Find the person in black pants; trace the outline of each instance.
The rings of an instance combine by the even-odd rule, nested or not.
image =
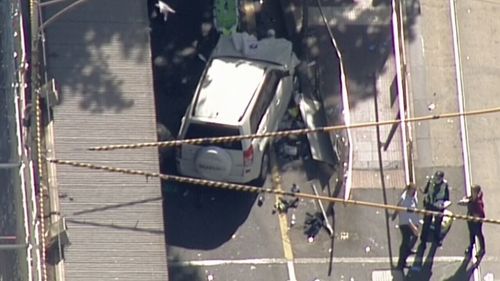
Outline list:
[[[424,207],[426,210],[440,212],[442,213],[444,210],[444,203],[449,200],[449,189],[447,181],[444,178],[444,172],[440,171],[436,171],[434,175],[429,179],[423,192],[424,194]],[[434,241],[438,246],[442,246],[441,223],[442,225],[443,215],[424,215],[424,219],[421,236],[421,242],[424,244],[429,241],[429,237],[430,227],[432,223],[434,227]]]
[[[398,225],[402,236],[402,239],[399,251],[399,257],[398,262],[396,268],[399,270],[403,270],[404,267],[406,267],[406,261],[409,255],[413,253],[412,249],[416,243],[418,235],[419,216],[415,212],[401,211],[395,211],[392,216],[393,221],[399,214],[399,221]],[[397,204],[399,206],[407,208],[418,208],[418,202],[416,188],[414,184],[408,184],[405,188]]]
[[[477,250],[476,256],[478,260],[484,256],[485,252],[485,241],[484,236],[482,230],[482,221],[477,221],[469,220],[467,222],[469,233],[469,246],[465,249],[465,254],[469,259],[472,255],[473,247],[475,245],[477,237],[479,244],[479,250]],[[483,193],[479,185],[474,185],[471,190],[471,196],[463,198],[459,203],[461,205],[466,205],[468,209],[467,215],[477,217],[484,218],[485,214],[483,198]]]

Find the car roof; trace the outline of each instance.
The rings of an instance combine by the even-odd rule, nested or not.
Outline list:
[[[268,65],[264,63],[241,58],[223,57],[218,57],[211,60],[209,65],[200,83],[195,101],[193,107],[192,116],[213,122],[227,124],[236,124],[240,122],[251,102],[257,89],[264,79]]]

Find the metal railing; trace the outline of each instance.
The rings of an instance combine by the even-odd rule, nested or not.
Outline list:
[[[412,147],[413,145],[411,124],[406,120],[412,117],[409,104],[410,98],[408,81],[407,64],[404,27],[405,15],[404,7],[401,0],[392,0],[392,22],[391,20],[394,47],[396,66],[396,77],[400,123],[402,142],[402,149],[405,178],[405,183],[407,184],[415,182]]]
[[[5,141],[10,144],[10,157],[8,165],[1,165],[2,175],[9,177],[3,181],[8,182],[4,187],[4,194],[15,207],[5,210],[4,216],[12,223],[7,224],[13,228],[7,228],[3,224],[4,230],[8,233],[2,233],[1,248],[2,255],[1,262],[7,265],[3,268],[8,268],[8,272],[0,272],[0,276],[5,280],[40,280],[41,273],[39,243],[40,234],[37,222],[38,214],[37,210],[36,193],[33,163],[31,159],[29,123],[29,97],[26,90],[27,86],[28,63],[25,36],[25,18],[23,12],[26,11],[22,5],[21,1],[2,1],[0,5],[0,31],[1,51],[0,60],[4,72],[1,76],[0,86],[4,90],[2,94],[5,101],[3,114],[8,115],[8,133],[2,134]],[[8,208],[3,203],[3,208]]]

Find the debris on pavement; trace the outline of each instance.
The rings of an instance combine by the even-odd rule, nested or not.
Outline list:
[[[279,157],[280,158],[287,161],[291,161],[299,159],[305,156],[306,154],[304,141],[308,140],[304,137],[293,135],[288,137],[276,140],[276,150]],[[292,102],[279,125],[278,129],[279,131],[286,130],[290,130],[301,129],[305,128],[305,125],[300,114],[299,108],[297,103]]]
[[[296,222],[296,218],[295,214],[292,214],[290,222],[290,226],[294,226]]]
[[[295,193],[299,193],[300,191],[300,187],[296,184],[294,183],[293,185],[292,183],[291,192]]]
[[[316,214],[311,215],[310,213],[306,213],[306,218],[304,228],[305,228],[304,233],[308,238],[309,243],[310,242],[314,241],[314,238],[318,235],[320,230],[324,227],[324,222],[322,214],[318,212],[314,213]]]
[[[265,195],[266,194],[262,193],[260,194],[259,195],[257,200],[257,204],[260,208],[262,206],[265,200]]]
[[[289,208],[297,208],[299,202],[299,198],[295,198],[290,200],[288,200],[284,198],[279,198],[278,202],[275,203],[273,210],[273,214],[277,212],[280,213],[287,213]]]
[[[322,214],[323,218],[324,225],[328,231],[330,236],[334,235],[333,227],[331,225],[328,220],[328,218],[324,207],[321,201],[322,200],[316,200],[317,204],[318,204]],[[319,196],[319,194],[316,187],[314,183],[312,183],[311,186],[316,196]]]

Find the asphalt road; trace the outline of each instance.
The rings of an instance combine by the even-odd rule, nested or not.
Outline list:
[[[312,242],[308,242],[304,229],[307,216],[319,211],[317,203],[310,200],[301,200],[297,209],[292,209],[285,215],[272,214],[276,197],[268,195],[260,208],[256,201],[256,195],[215,190],[200,191],[200,187],[165,184],[165,215],[168,247],[170,280],[292,280],[333,280],[388,280],[399,244],[399,231],[387,219],[383,210],[336,204],[329,219],[336,232],[332,238],[324,228]],[[152,18],[152,36],[158,119],[175,135],[204,65],[197,55],[201,53],[207,56],[217,37],[211,28],[211,7],[206,2],[173,0],[168,2],[177,12],[165,22],[160,18]],[[385,44],[390,44],[390,27],[339,24],[335,30],[346,57],[349,84],[354,95],[354,103],[372,96],[373,73],[384,73],[382,67],[389,54]],[[303,192],[312,193],[311,183],[316,182],[322,195],[335,193],[331,180],[334,173],[333,168],[308,161],[283,161],[278,158],[276,162],[279,178],[278,185],[269,177],[265,185],[288,189],[296,182]],[[458,221],[453,225],[443,248],[427,254],[428,266],[418,280],[466,280],[467,272],[461,272],[462,250],[454,246],[465,242],[465,223]],[[338,80],[329,77],[338,77],[338,70],[326,29],[315,27],[304,41],[309,52],[308,58],[317,60],[322,72],[321,88],[324,92],[338,94]],[[420,181],[435,167],[444,167],[450,176],[454,191],[452,195],[454,202],[463,196],[461,181],[463,170],[461,165],[448,165],[454,158],[437,163],[424,161],[430,157],[441,157],[438,150],[430,155],[423,150],[419,158],[423,164],[416,170]],[[354,188],[351,199],[383,203],[384,197],[381,188]],[[412,42],[420,42],[419,17],[413,11],[409,21]],[[262,25],[272,26],[283,20],[269,9],[267,17],[258,21]],[[385,190],[388,204],[397,201],[401,189],[393,187]],[[352,1],[324,1],[325,6],[350,5]],[[339,112],[334,97],[329,100],[327,112]],[[166,161],[162,168],[163,172],[173,172],[173,161]],[[422,66],[415,75],[425,76],[426,70]],[[451,126],[449,134],[458,134],[457,127]],[[269,7],[276,7],[276,0],[268,0]],[[292,214],[296,217],[296,225],[290,226]],[[276,29],[279,37],[284,30],[277,25]],[[452,211],[461,212],[454,205]],[[460,157],[459,151],[451,157]]]
[[[475,110],[496,107],[500,106],[500,99],[498,93],[500,69],[499,65],[500,59],[498,52],[500,41],[500,21],[498,17],[500,10],[500,3],[496,1],[477,1],[467,2],[457,1],[456,5],[458,26],[459,40],[461,51],[460,58],[462,63],[464,100],[466,110]],[[497,202],[500,195],[498,188],[500,181],[498,176],[500,172],[500,166],[498,165],[500,136],[497,128],[500,121],[500,115],[496,113],[475,117],[467,118],[471,159],[471,181],[481,185],[484,191],[487,216],[496,219],[500,219],[500,209]],[[479,280],[497,280],[500,275],[499,261],[500,257],[500,242],[498,238],[499,225],[485,224],[483,228],[486,238],[486,256],[483,260],[478,274]]]
[[[415,19],[416,23],[411,31],[416,39],[410,42],[410,60],[413,91],[414,116],[459,111],[459,88],[462,78],[465,111],[474,110],[498,106],[498,96],[493,90],[497,84],[495,74],[499,71],[492,63],[497,55],[497,40],[495,36],[499,23],[495,16],[499,5],[490,1],[456,2],[456,18],[459,26],[454,26],[451,17],[452,10],[451,1],[420,1]],[[422,178],[433,169],[440,168],[446,172],[454,193],[462,196],[466,194],[464,163],[462,154],[463,144],[459,135],[459,119],[417,123],[415,128],[418,157],[415,164],[417,174]],[[496,164],[498,136],[495,127],[498,114],[487,115],[467,118],[468,144],[471,172],[471,183],[482,184],[486,195],[487,217],[498,218],[500,214],[494,203],[499,194],[496,190],[498,169]],[[431,280],[440,280],[439,277],[448,275],[447,280],[493,280],[498,274],[498,258],[499,246],[495,237],[496,225],[485,224],[483,228],[486,236],[488,253],[481,263],[480,269],[475,272],[471,269],[471,263],[462,263],[462,260],[450,261],[444,271],[439,268],[435,270]],[[448,256],[463,256],[464,249],[468,245],[467,228],[461,221],[450,235],[454,240],[453,246],[444,245]],[[453,28],[458,27],[460,54],[454,52]],[[462,64],[462,74],[456,70],[457,54]],[[466,211],[463,207],[454,207],[454,212],[462,213]]]
[[[216,280],[290,280],[290,267],[287,263],[296,251],[308,266],[301,270],[298,265],[296,274],[299,281],[323,274],[327,276],[328,264],[325,260],[329,255],[328,248],[322,247],[329,244],[330,238],[322,230],[314,243],[309,243],[303,229],[306,212],[313,213],[318,210],[314,202],[300,202],[297,214],[297,224],[288,232],[289,218],[286,214],[272,214],[276,196],[267,195],[262,207],[257,206],[256,195],[252,194],[215,190],[202,190],[197,186],[182,186],[174,184],[165,184],[165,216],[168,248],[170,280],[207,280],[211,275]],[[157,103],[158,120],[175,135],[180,125],[180,119],[192,97],[193,92],[204,65],[198,57],[198,52],[207,57],[215,43],[217,36],[211,28],[211,7],[196,1],[172,1],[168,3],[177,11],[165,22],[152,12],[152,45]],[[309,185],[305,185],[307,178],[301,160],[283,167],[282,162],[276,163],[280,170],[283,190],[291,187],[290,179],[307,189],[307,193],[313,193]],[[282,36],[284,32],[280,16],[275,13],[279,3],[274,0],[265,2],[264,17],[258,18],[260,32],[264,33],[271,25],[278,36]],[[174,172],[173,161],[166,160],[161,168],[165,172]],[[291,239],[293,250],[282,242]],[[269,177],[264,185],[270,187],[272,183]]]

